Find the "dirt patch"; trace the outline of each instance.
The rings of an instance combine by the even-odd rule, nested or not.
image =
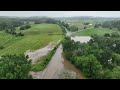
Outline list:
[[[55,44],[51,42],[52,43],[49,43],[46,47],[38,49],[39,50],[31,51],[29,50],[25,52],[25,56],[28,56],[31,61],[32,59],[32,64],[34,64],[38,61],[37,60],[46,55],[52,50],[53,50],[53,49],[55,46]]]

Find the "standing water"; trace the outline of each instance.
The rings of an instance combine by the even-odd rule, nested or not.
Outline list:
[[[49,63],[44,71],[36,72],[38,73],[32,72],[32,74],[33,78],[38,79],[57,79],[61,78],[60,75],[65,69],[66,71],[66,69],[75,73],[77,79],[85,79],[85,78],[82,74],[79,69],[78,69],[72,64],[67,60],[65,59],[63,55],[62,56],[63,50],[62,45],[61,45],[57,48],[56,52],[52,58],[52,59]],[[70,38],[76,42],[79,41],[79,42],[84,43],[85,41],[85,43],[89,41],[91,38],[92,37],[86,36],[75,36],[77,37],[72,37]],[[66,28],[67,35],[70,36],[70,32],[69,34],[67,29]]]
[[[78,42],[84,43],[85,42],[86,43],[92,38],[89,36],[74,36],[76,37],[71,37],[71,40],[74,40],[75,42],[80,41]]]
[[[57,49],[56,52],[51,60],[44,71],[36,72],[31,72],[33,78],[36,79],[61,79],[60,74],[62,74],[63,71],[67,69],[68,70],[71,72],[74,72],[78,80],[79,79],[84,79],[84,78],[79,69],[78,69],[63,57],[62,52],[63,54],[63,49],[61,44]]]
[[[73,64],[70,64],[72,63],[64,58],[64,55],[62,55],[64,59],[64,67],[69,70],[75,72],[77,79],[85,79],[85,78],[80,70],[76,68]]]

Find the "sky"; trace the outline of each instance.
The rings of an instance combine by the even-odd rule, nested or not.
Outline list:
[[[97,17],[95,16],[104,17],[120,17],[120,11],[0,11],[0,16],[21,16],[19,17],[23,16],[21,17],[25,16],[23,17],[37,16],[41,16],[56,17],[65,17],[80,16],[93,16]]]

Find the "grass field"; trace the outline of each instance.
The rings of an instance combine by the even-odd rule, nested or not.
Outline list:
[[[103,35],[106,33],[110,33],[115,32],[120,33],[120,31],[116,30],[111,29],[113,30],[106,28],[94,28],[92,29],[86,29],[85,31],[81,31],[74,34],[71,36],[90,36],[94,34]]]
[[[41,48],[47,45],[52,41],[56,42],[64,37],[62,36],[64,35],[48,35],[49,33],[56,34],[62,34],[62,30],[61,29],[58,25],[52,24],[35,24],[31,26],[33,27],[27,30],[23,30],[22,33],[24,33],[25,36],[21,37],[16,37],[5,33],[1,31],[0,34],[0,46],[4,46],[4,49],[0,49],[0,57],[1,55],[10,54],[21,54],[25,52],[30,49],[31,50],[35,50],[39,48]],[[16,31],[19,32],[19,30]]]

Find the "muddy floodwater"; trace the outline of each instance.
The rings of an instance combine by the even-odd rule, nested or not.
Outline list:
[[[75,72],[76,74],[77,79],[85,79],[85,78],[81,71],[78,69],[72,64],[70,64],[72,63],[64,58],[64,67],[69,70]],[[64,56],[63,55],[63,57],[64,57]]]
[[[73,64],[70,63],[70,61],[66,60],[63,55],[63,49],[61,44],[57,49],[51,60],[47,66],[45,70],[38,72],[31,72],[33,78],[36,79],[61,79],[60,76],[61,73],[65,70],[66,70],[66,69],[75,73],[77,79],[85,79],[84,75],[82,74],[80,70],[76,68]],[[37,58],[37,57],[42,55],[43,54],[44,54],[43,52],[39,52],[42,51],[47,51],[47,52],[52,49],[47,47],[49,46],[46,46],[46,47],[41,50],[42,49],[35,51],[37,52],[32,53],[34,52],[30,52],[29,55],[30,57],[31,55],[31,60],[32,58],[34,62]],[[74,36],[76,37],[72,37],[70,38],[76,42],[78,41],[82,43],[86,43],[92,38],[88,36]],[[70,36],[72,34],[64,27],[67,33],[66,36]],[[47,53],[45,52],[45,53],[45,55]]]
[[[53,57],[44,71],[36,72],[31,72],[32,75],[34,79],[58,79],[61,77],[59,76],[62,72],[63,71],[66,69],[67,69],[75,73],[78,79],[84,79],[83,75],[81,74],[80,70],[79,70],[73,65],[68,61],[64,59],[63,54],[62,56],[63,50],[62,45],[61,45],[57,48],[56,52]]]
[[[86,43],[92,38],[89,36],[74,36],[76,37],[71,37],[71,40],[74,40],[75,42],[80,41],[78,42],[84,43],[85,42]]]

